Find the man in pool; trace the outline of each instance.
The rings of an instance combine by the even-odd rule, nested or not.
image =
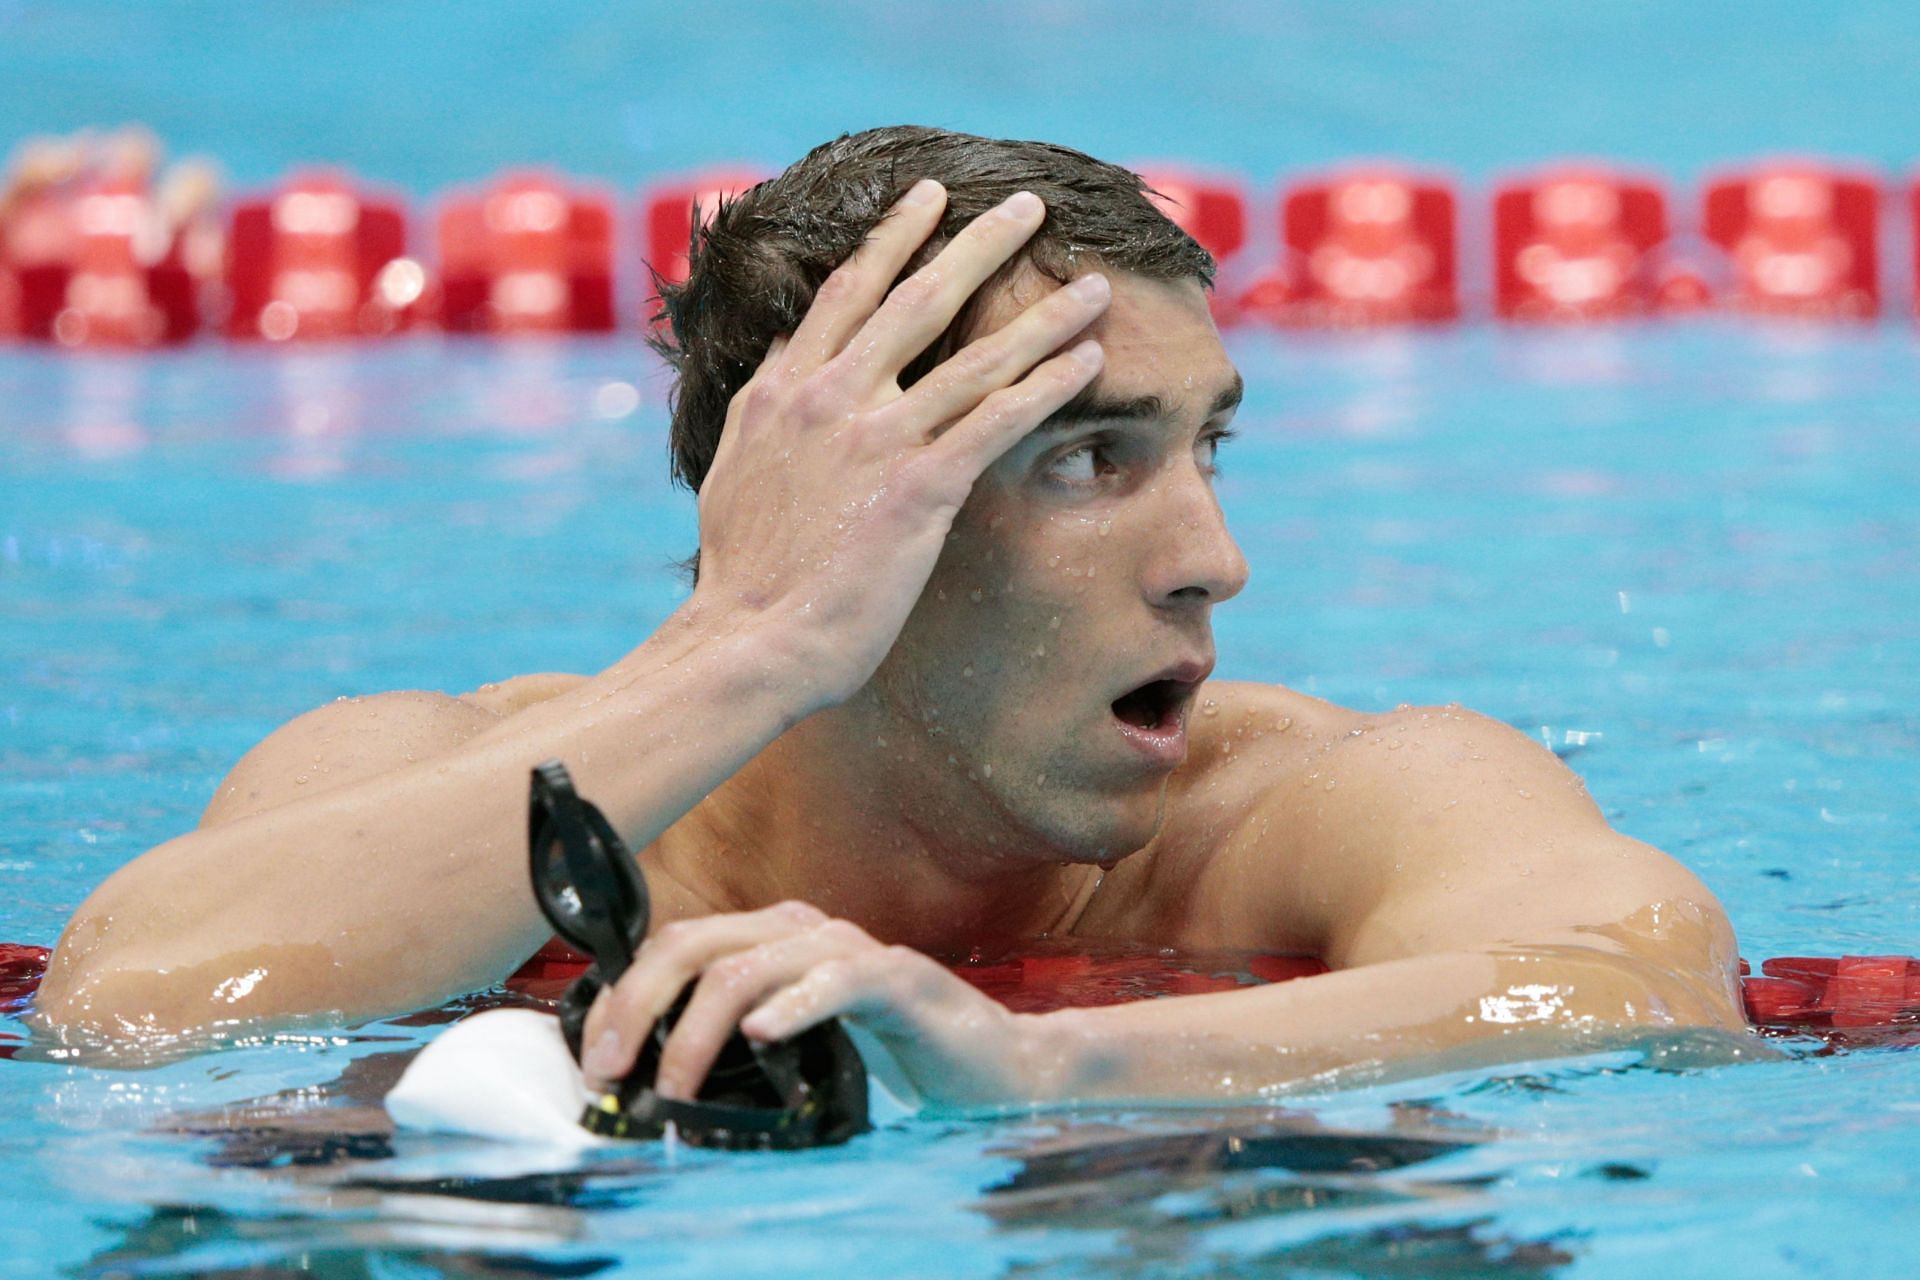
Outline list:
[[[699,493],[697,586],[656,634],[597,676],[526,675],[459,697],[407,692],[341,700],[292,721],[239,761],[194,831],[136,858],[87,899],[59,941],[36,1012],[62,1033],[118,1040],[321,1017],[358,1020],[431,1004],[505,978],[548,937],[527,887],[525,794],[530,765],[557,756],[636,849],[654,894],[654,929],[636,964],[589,1015],[584,1069],[599,1080],[623,1075],[644,1033],[690,979],[699,983],[659,1068],[663,1093],[691,1097],[730,1031],[772,1040],[837,1015],[872,1032],[923,1097],[956,1105],[1116,1097],[1224,1097],[1335,1073],[1554,1051],[1624,1028],[1742,1028],[1732,933],[1712,894],[1671,858],[1610,829],[1576,777],[1526,736],[1456,708],[1349,711],[1279,687],[1214,682],[1210,611],[1239,592],[1249,571],[1214,497],[1215,457],[1242,391],[1206,308],[1212,261],[1156,209],[1133,174],[1060,148],[897,127],[835,140],[716,213],[667,307],[678,375],[671,431],[677,472]],[[1333,972],[1276,986],[1037,1015],[1013,1015],[932,959],[1043,936],[1314,954]]]

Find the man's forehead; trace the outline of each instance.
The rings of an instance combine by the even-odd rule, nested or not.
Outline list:
[[[1074,340],[1088,336],[1101,343],[1105,357],[1102,373],[1077,401],[1093,399],[1108,403],[1156,397],[1161,413],[1214,415],[1238,404],[1241,380],[1218,337],[1203,288],[1197,280],[1157,280],[1108,269],[1114,297],[1105,314]],[[984,304],[976,334],[990,333],[1060,286],[1027,267]]]

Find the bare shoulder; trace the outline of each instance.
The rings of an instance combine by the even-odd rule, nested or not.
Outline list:
[[[1241,688],[1222,698],[1205,751],[1196,754],[1204,774],[1185,783],[1190,796],[1207,796],[1206,775],[1217,780],[1211,791],[1230,798],[1196,881],[1206,886],[1207,907],[1237,941],[1267,938],[1349,964],[1519,930],[1543,931],[1577,922],[1614,922],[1650,904],[1685,902],[1719,913],[1712,895],[1684,866],[1660,851],[1612,830],[1581,779],[1539,742],[1503,723],[1457,706],[1405,707],[1373,714],[1339,707],[1288,691]]]
[[[336,787],[384,774],[456,748],[513,715],[579,685],[585,677],[541,673],[507,680],[458,697],[435,691],[395,691],[366,696],[341,698],[301,715],[274,732],[244,755],[221,783],[202,816],[200,827],[210,828]]]
[[[1280,780],[1306,768],[1315,757],[1369,721],[1360,713],[1282,686],[1240,682],[1209,682],[1202,690],[1189,721],[1190,748],[1188,761],[1172,780],[1169,797],[1174,817],[1189,800],[1205,793],[1212,808],[1243,811]]]
[[[1274,901],[1275,881],[1269,872],[1294,865],[1297,832],[1268,814],[1272,797],[1288,795],[1305,783],[1318,781],[1322,755],[1364,721],[1358,713],[1285,687],[1241,682],[1209,682],[1201,691],[1189,720],[1189,759],[1170,779],[1162,832],[1148,849],[1123,863],[1114,883],[1128,892],[1122,927],[1133,937],[1158,939],[1172,946],[1313,948],[1314,937],[1292,926],[1304,923],[1300,914]],[[1257,891],[1246,870],[1261,867]]]

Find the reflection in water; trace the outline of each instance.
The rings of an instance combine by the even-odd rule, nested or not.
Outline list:
[[[654,1143],[574,1156],[563,1168],[484,1172],[490,1162],[526,1160],[525,1150],[395,1133],[378,1101],[411,1057],[407,1050],[361,1056],[336,1081],[175,1119],[166,1132],[210,1141],[197,1160],[220,1171],[219,1208],[194,1197],[153,1204],[73,1276],[328,1276],[587,1276],[639,1262],[699,1275],[703,1262],[736,1267],[740,1248],[764,1261],[820,1232],[884,1255],[904,1225],[899,1213],[938,1215],[970,1209],[994,1227],[970,1265],[978,1274],[1139,1276],[1296,1274],[1546,1276],[1574,1258],[1560,1239],[1525,1239],[1493,1230],[1489,1192],[1505,1175],[1481,1162],[1462,1169],[1451,1156],[1485,1151],[1496,1134],[1442,1108],[1416,1102],[1394,1104],[1385,1129],[1331,1129],[1306,1113],[1263,1107],[1120,1115],[1065,1113],[1046,1125],[979,1126],[986,1157],[1018,1164],[966,1202],[898,1204],[879,1222],[841,1221],[846,1208],[820,1202],[820,1178],[869,1182],[859,1198],[887,1205],[894,1168],[885,1133],[855,1142],[830,1174],[810,1156],[754,1157],[739,1171],[724,1157],[682,1162]],[[687,1231],[688,1195],[712,1205],[706,1230]],[[1594,1178],[1646,1177],[1645,1171],[1616,1163],[1586,1170]],[[752,1187],[776,1188],[770,1201],[746,1205],[732,1202]]]
[[[124,355],[73,355],[65,362],[66,403],[61,425],[62,438],[74,454],[85,460],[102,461],[134,456],[146,448],[151,437],[142,419],[149,393],[150,361]]]
[[[278,406],[276,416],[282,448],[268,460],[267,471],[279,479],[302,481],[326,480],[345,472],[354,440],[365,429],[363,381],[347,351],[321,349],[274,352]]]

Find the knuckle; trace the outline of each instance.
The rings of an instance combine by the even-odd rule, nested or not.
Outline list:
[[[818,306],[823,304],[829,307],[836,307],[852,301],[863,289],[865,273],[859,264],[857,256],[840,266],[826,277],[815,292],[813,305]]]
[[[1022,396],[1013,388],[1004,388],[985,397],[968,417],[976,426],[996,430],[1008,424],[1017,415],[1022,403]]]
[[[807,420],[824,420],[837,416],[843,409],[843,397],[837,380],[832,374],[833,366],[829,365],[797,388],[793,396],[793,408]]]
[[[895,306],[907,309],[919,309],[930,306],[939,298],[943,284],[941,273],[928,267],[895,286],[888,300]]]
[[[681,920],[666,924],[656,932],[650,940],[650,944],[657,953],[676,955],[687,950],[698,931],[695,922],[690,920]]]
[[[825,913],[810,903],[795,899],[789,899],[776,904],[772,910],[783,918],[797,923],[813,925],[823,923],[827,918]]]
[[[864,948],[873,945],[873,940],[867,932],[851,921],[836,918],[827,920],[819,926],[819,932],[824,939],[834,944],[851,948]]]
[[[974,383],[991,378],[1000,373],[1005,363],[1003,342],[981,341],[972,343],[957,352],[947,360],[944,371],[947,377],[962,383]]]
[[[757,957],[750,951],[734,953],[709,966],[707,972],[724,985],[733,985],[744,981],[751,976],[757,965]]]

